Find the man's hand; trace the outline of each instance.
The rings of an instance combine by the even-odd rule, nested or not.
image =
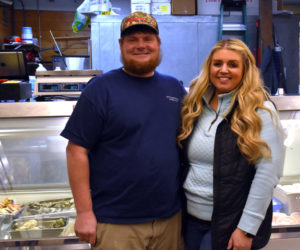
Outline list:
[[[86,212],[77,214],[74,230],[77,237],[79,237],[80,241],[84,241],[90,243],[93,247],[96,243],[97,219],[92,211],[90,212]]]
[[[232,234],[228,243],[227,249],[240,250],[250,250],[251,248],[253,239],[246,236],[244,232],[241,229],[237,228]]]

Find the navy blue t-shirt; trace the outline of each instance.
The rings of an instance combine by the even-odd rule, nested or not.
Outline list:
[[[183,86],[174,78],[155,72],[152,77],[144,78],[139,78],[128,75],[121,69],[116,69],[93,78],[82,93],[70,118],[61,134],[62,136],[79,145],[89,149],[90,179],[93,209],[99,222],[116,223],[135,223],[170,217],[180,210],[179,179],[179,160],[176,139],[180,126],[180,112],[182,99],[185,94]]]

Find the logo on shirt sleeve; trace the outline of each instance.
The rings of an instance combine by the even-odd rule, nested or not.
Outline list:
[[[179,98],[171,96],[166,96],[167,99],[173,102],[178,102],[179,100]]]

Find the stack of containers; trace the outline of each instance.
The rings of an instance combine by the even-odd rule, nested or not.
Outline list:
[[[155,15],[170,15],[171,13],[171,0],[131,0],[131,12],[141,11],[144,12]]]

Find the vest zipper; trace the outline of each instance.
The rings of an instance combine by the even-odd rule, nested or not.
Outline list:
[[[216,121],[218,117],[222,106],[223,98],[220,100],[220,105],[218,105],[217,113],[216,111],[215,114],[216,112],[216,117],[214,119],[211,123],[208,130],[209,132],[212,126]]]

